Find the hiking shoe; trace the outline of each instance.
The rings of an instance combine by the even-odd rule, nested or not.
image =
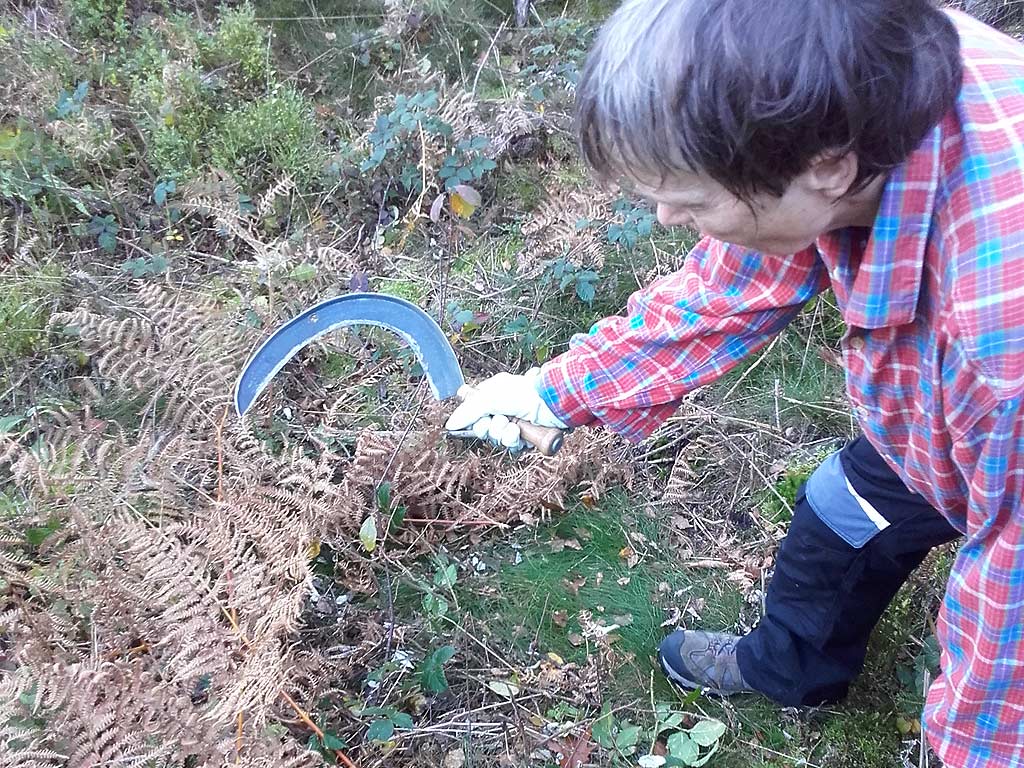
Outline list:
[[[701,688],[713,694],[724,695],[755,692],[744,680],[737,663],[736,646],[739,636],[723,633],[680,629],[667,636],[659,646],[658,657],[661,666],[668,679],[680,686],[689,689]]]

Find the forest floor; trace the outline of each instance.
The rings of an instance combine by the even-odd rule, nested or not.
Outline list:
[[[277,325],[317,301],[358,289],[408,298],[440,320],[470,380],[543,363],[601,317],[622,312],[629,293],[680,266],[694,234],[660,229],[643,201],[589,181],[570,136],[572,92],[590,40],[612,4],[589,0],[536,1],[527,28],[516,29],[507,0],[267,0],[231,6],[152,0],[16,0],[0,11],[0,464],[0,761],[31,758],[36,764],[299,765],[583,766],[676,765],[892,768],[929,764],[918,727],[924,684],[937,668],[932,623],[952,554],[937,551],[902,590],[875,633],[867,666],[846,703],[810,711],[784,710],[754,696],[723,700],[671,690],[652,660],[659,639],[678,625],[743,632],[755,625],[797,488],[822,457],[853,435],[836,351],[843,326],[828,294],[817,299],[776,341],[716,384],[692,395],[655,435],[634,446],[602,431],[576,431],[558,460],[514,456],[445,436],[414,356],[387,333],[363,330],[333,334],[298,355],[243,422],[229,409],[231,388],[249,351]]]

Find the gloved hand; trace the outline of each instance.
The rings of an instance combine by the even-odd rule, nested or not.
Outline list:
[[[541,397],[538,391],[540,368],[533,368],[523,375],[500,373],[487,379],[477,386],[472,394],[455,409],[446,422],[445,428],[450,431],[461,431],[469,428],[479,439],[487,439],[513,450],[520,450],[525,447],[519,428],[510,418],[517,418],[543,426],[565,429],[566,425],[553,413]]]

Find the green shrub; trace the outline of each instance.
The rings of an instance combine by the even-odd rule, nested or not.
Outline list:
[[[283,88],[275,93],[232,110],[224,115],[215,134],[211,139],[210,154],[214,164],[257,184],[267,182],[286,174],[301,185],[319,172],[326,159],[326,152],[318,130],[312,105],[306,97],[291,88]]]
[[[236,9],[223,8],[214,34],[203,42],[203,66],[212,67],[226,66],[233,67],[248,82],[259,85],[265,84],[272,73],[269,60],[269,32],[256,21],[255,9],[248,3]]]
[[[82,41],[97,40],[113,42],[120,41],[127,37],[129,29],[126,15],[126,0],[71,0],[69,6],[73,29]]]

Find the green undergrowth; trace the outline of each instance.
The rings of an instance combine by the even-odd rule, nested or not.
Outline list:
[[[720,768],[776,768],[798,765],[838,768],[899,768],[905,729],[913,729],[923,704],[914,686],[926,663],[928,628],[922,605],[932,605],[952,555],[935,555],[899,594],[875,631],[864,671],[844,703],[816,710],[785,710],[756,695],[723,700],[703,695],[684,695],[666,683],[653,657],[660,639],[674,627],[661,627],[673,606],[697,605],[700,619],[684,614],[684,627],[736,631],[747,605],[721,569],[688,569],[677,548],[668,545],[665,516],[643,514],[636,499],[620,489],[606,495],[595,509],[579,503],[553,520],[513,534],[469,556],[452,558],[461,564],[457,577],[449,567],[451,582],[447,618],[439,623],[423,616],[420,589],[400,589],[395,605],[403,619],[420,621],[422,645],[431,648],[450,638],[453,623],[462,627],[510,663],[523,669],[552,653],[569,663],[584,664],[593,656],[607,660],[610,647],[615,666],[602,672],[601,700],[614,711],[625,709],[632,723],[652,718],[651,702],[694,716],[721,719],[729,729],[710,765]],[[603,647],[581,627],[580,615],[589,613],[597,625],[621,625],[609,633],[610,645]],[[592,761],[595,766],[623,766],[636,764],[610,752]],[[423,564],[423,584],[443,570],[433,558]],[[631,568],[627,548],[643,555]]]
[[[850,429],[851,423],[845,396],[845,375],[838,355],[839,341],[846,329],[831,295],[827,294],[812,300],[782,333],[762,351],[754,355],[711,387],[717,396],[728,400],[731,411],[738,415],[759,419],[780,428],[811,423],[828,432],[843,434]]]

